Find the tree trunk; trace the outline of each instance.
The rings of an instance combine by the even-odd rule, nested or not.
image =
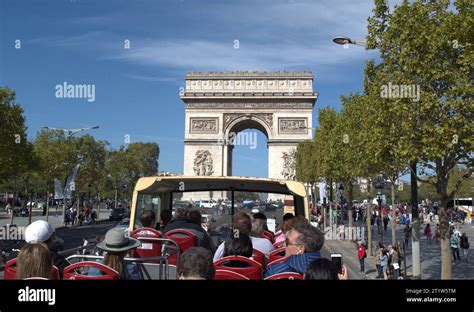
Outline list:
[[[369,204],[366,209],[366,215],[367,233],[367,237],[368,251],[368,255],[372,256],[372,238],[371,219],[371,205]]]
[[[353,217],[352,210],[353,192],[353,186],[352,182],[349,182],[348,185],[348,192],[349,190],[348,197],[348,209],[349,227],[349,240],[353,241]]]
[[[392,217],[392,245],[395,245],[397,241],[396,236],[397,224],[396,224],[395,199],[395,188],[394,181],[392,181],[391,186],[392,207],[393,214]]]
[[[452,273],[451,252],[450,245],[449,224],[447,216],[447,205],[449,201],[446,194],[441,198],[441,205],[438,209],[439,225],[441,236],[441,279],[452,279]]]

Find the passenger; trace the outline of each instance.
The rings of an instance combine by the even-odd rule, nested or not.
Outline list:
[[[141,215],[140,219],[141,221],[142,227],[147,228],[155,228],[156,218],[155,213],[151,210],[144,210]]]
[[[232,256],[240,256],[248,258],[251,258],[253,253],[253,247],[252,242],[249,236],[240,232],[239,235],[231,235],[226,241],[224,249],[223,257]],[[245,263],[237,261],[231,261],[227,263],[226,262],[226,266],[233,267],[247,267],[249,266]]]
[[[267,224],[267,216],[263,213],[262,212],[258,212],[258,213],[253,214],[253,219],[256,220],[262,220],[263,226],[263,230],[266,231],[271,232],[274,236],[274,233],[270,231],[269,230]]]
[[[314,260],[309,266],[308,269],[304,275],[304,280],[349,280],[347,268],[343,264],[342,269],[342,273],[338,272],[336,267],[332,260],[324,258]]]
[[[176,207],[175,214],[175,218],[170,222],[167,225],[162,232],[165,234],[170,231],[178,229],[182,229],[191,232],[196,235],[198,241],[197,245],[204,248],[208,249],[212,252],[216,251],[215,250],[215,245],[214,243],[206,231],[202,228],[201,223],[197,224],[189,222],[188,218],[189,210],[187,207],[182,206]]]
[[[103,264],[113,269],[119,273],[120,279],[129,280],[133,280],[140,279],[139,270],[135,264],[130,263],[126,264],[124,259],[129,251],[141,245],[140,241],[136,239],[128,237],[123,230],[117,228],[113,228],[106,232],[104,240],[97,244],[97,248],[106,252],[104,257]],[[100,273],[92,269],[89,270],[89,275],[99,275]]]
[[[233,231],[231,235],[242,235],[240,234],[249,235],[252,242],[253,248],[257,249],[263,253],[268,258],[270,253],[274,250],[274,248],[269,240],[264,238],[257,237],[251,236],[252,225],[250,216],[243,212],[238,212],[234,214],[232,223]],[[214,255],[214,261],[215,261],[223,257],[225,246],[225,242],[223,242],[218,248]]]
[[[251,234],[253,237],[266,238],[262,235],[265,228],[265,222],[261,219],[255,219],[255,218],[251,221],[252,225]]]
[[[172,214],[170,210],[162,210],[160,216],[160,222],[156,224],[156,229],[162,232],[168,224],[172,218]]]
[[[191,247],[185,251],[182,255],[180,259],[180,268],[179,279],[184,280],[210,280],[214,279],[215,271],[212,258],[212,253],[207,249],[200,247]]]
[[[71,264],[65,259],[65,257],[57,253],[58,250],[62,249],[63,240],[55,236],[55,231],[52,225],[45,221],[41,220],[38,220],[31,223],[25,230],[25,239],[26,243],[31,244],[44,243],[49,249],[52,254],[53,259],[53,263],[58,269],[60,278],[62,278],[62,273],[64,268]]]
[[[22,247],[18,255],[17,262],[17,268],[16,279],[23,279],[35,277],[51,279],[52,273],[53,257],[51,252],[46,244],[42,243],[36,243],[32,244],[27,244]]]
[[[202,222],[202,217],[201,213],[197,210],[190,210],[187,217],[188,218],[188,222],[195,224],[199,226],[201,226]]]
[[[324,243],[324,235],[316,228],[307,223],[299,222],[288,234],[286,240],[286,249],[285,256],[287,259],[283,262],[272,265],[265,273],[265,277],[284,272],[294,272],[304,274],[307,270],[311,262],[320,258],[320,251]]]
[[[275,243],[278,244],[278,248],[286,246],[285,245],[286,234],[296,225],[297,221],[297,220],[292,214],[288,214],[291,215],[291,218],[287,218],[285,221],[285,215],[283,222],[280,233],[278,234],[277,235],[275,239]]]

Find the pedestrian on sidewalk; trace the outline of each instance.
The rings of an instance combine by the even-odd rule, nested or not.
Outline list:
[[[441,235],[441,231],[438,224],[437,226],[436,224],[436,228],[434,237],[436,244],[439,244]]]
[[[365,258],[367,257],[366,250],[365,246],[363,241],[359,241],[358,252],[358,256],[360,264],[360,272],[364,274],[365,274]]]
[[[9,213],[10,215],[11,209],[12,211],[12,207],[10,203],[11,202],[8,202],[5,208],[8,215]]]
[[[453,233],[450,239],[450,244],[454,260],[460,260],[459,249],[459,238],[457,234],[458,233]]]
[[[430,224],[428,223],[425,228],[424,230],[424,234],[425,234],[427,240],[429,240],[430,245],[431,243],[432,234]]]
[[[384,278],[384,280],[387,280],[388,278],[387,274],[388,258],[388,254],[387,250],[383,249],[381,254],[380,259],[382,270]]]
[[[399,255],[396,246],[391,245],[393,246],[391,246],[390,255],[391,253],[390,260],[392,276],[392,279],[397,280],[399,279],[400,266],[399,261]]]
[[[379,241],[378,246],[376,253],[374,257],[375,265],[377,269],[377,272],[378,274],[376,278],[382,278],[383,276],[383,272],[382,270],[380,258],[382,254],[382,252],[384,248],[383,244],[380,242]]]
[[[469,246],[468,237],[467,237],[465,232],[463,232],[461,237],[460,240],[460,247],[461,247],[464,260],[468,261],[469,259]]]

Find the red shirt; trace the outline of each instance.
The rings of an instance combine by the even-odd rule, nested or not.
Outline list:
[[[365,247],[362,243],[362,245],[359,245],[358,252],[358,258],[361,259],[365,257]]]

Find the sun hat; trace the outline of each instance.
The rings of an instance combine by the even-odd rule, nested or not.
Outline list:
[[[97,248],[101,249],[105,251],[116,252],[120,252],[129,250],[140,246],[141,242],[138,240],[133,238],[127,237],[125,232],[121,229],[115,228],[111,228],[106,234],[104,240],[97,244]]]

